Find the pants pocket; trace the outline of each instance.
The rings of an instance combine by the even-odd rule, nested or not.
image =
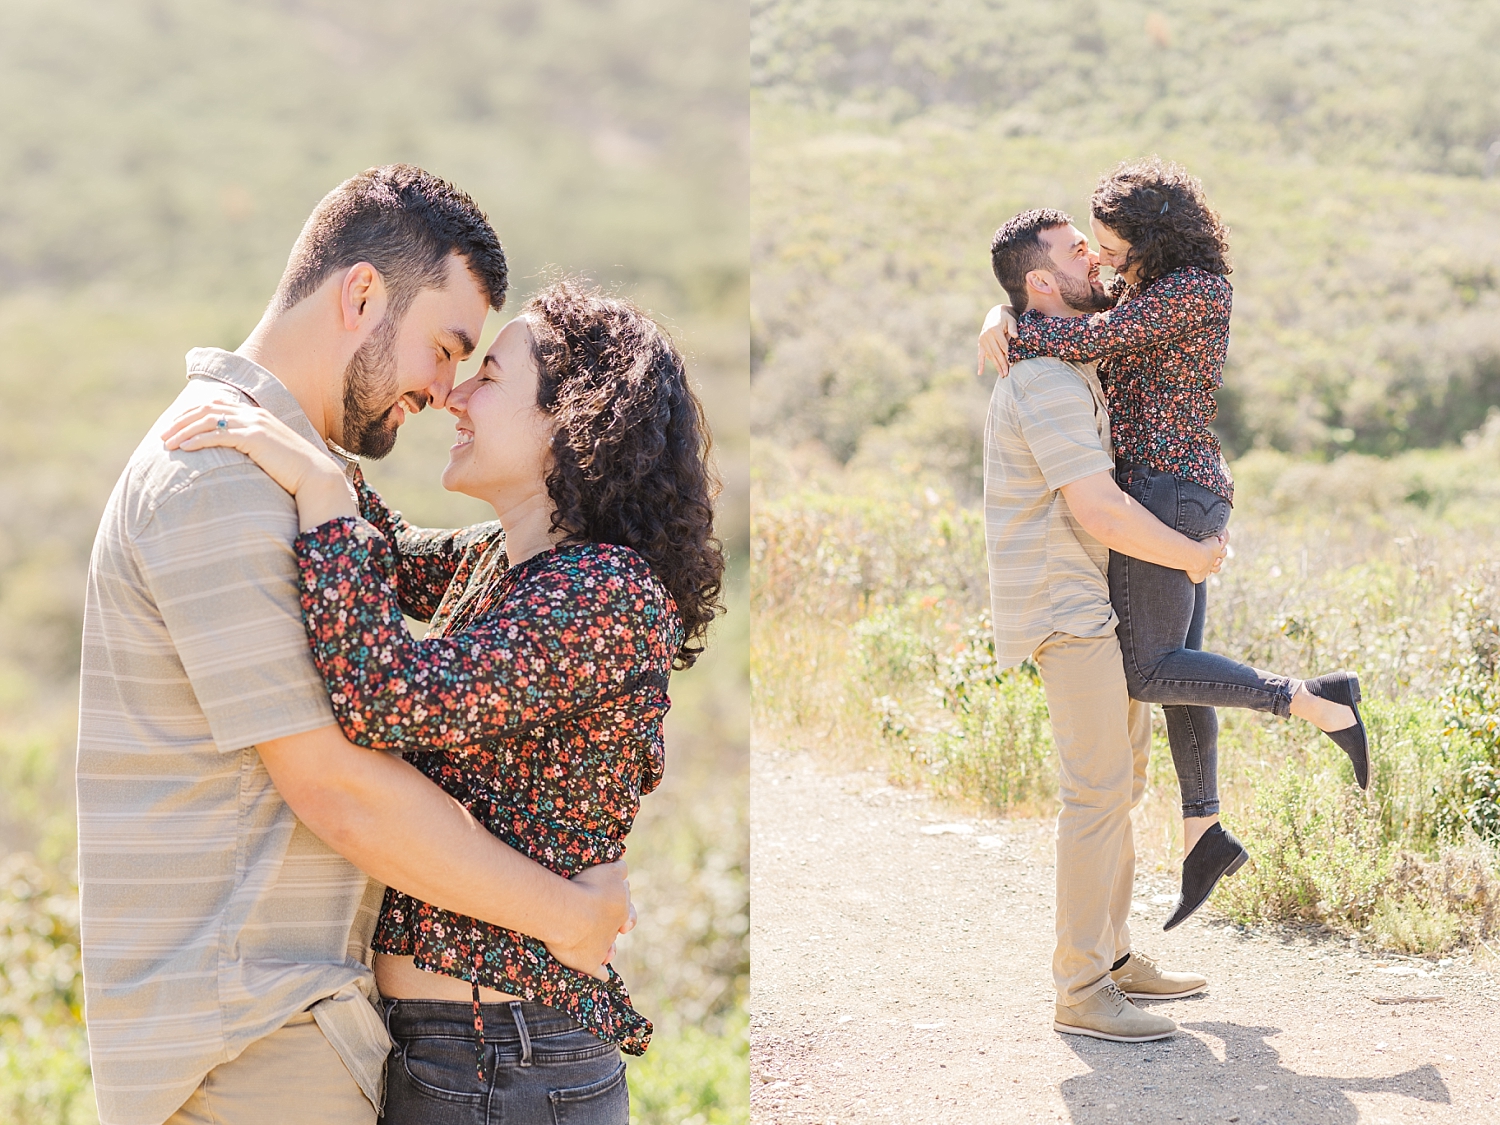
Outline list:
[[[1133,469],[1126,492],[1167,526],[1194,540],[1201,540],[1221,534],[1227,526],[1232,510],[1228,500],[1193,482],[1168,473],[1142,467]]]
[[[1177,480],[1174,476],[1144,467],[1132,468],[1125,491],[1159,520],[1170,527],[1176,528],[1178,521],[1178,499]]]
[[[475,1116],[485,1099],[485,1091],[480,1088],[473,1040],[445,1036],[418,1036],[398,1042],[387,1064],[387,1098],[383,1121],[395,1125],[415,1125],[418,1121],[435,1125],[459,1125],[475,1121]]]
[[[1227,526],[1232,510],[1227,500],[1191,482],[1180,481],[1178,488],[1179,497],[1177,530],[1192,539],[1201,540],[1221,534]]]
[[[553,1089],[548,1094],[555,1125],[629,1125],[629,1098],[625,1064],[622,1060],[611,1073],[602,1079],[585,1085]]]

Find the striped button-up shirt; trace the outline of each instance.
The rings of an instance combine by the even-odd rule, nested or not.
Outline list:
[[[107,504],[92,553],[85,614],[77,775],[85,1008],[95,1086],[102,1125],[160,1125],[186,1100],[208,1072],[308,1007],[371,1101],[378,1103],[388,1039],[374,1006],[368,947],[383,889],[312,835],[276,792],[255,743],[332,725],[333,715],[302,624],[293,541],[299,528],[295,501],[245,456],[228,448],[167,452],[158,436],[168,420],[193,405],[220,398],[255,402],[322,446],[296,400],[270,373],[241,357],[216,349],[196,349],[188,354],[188,385],[136,449]]]
[[[996,384],[989,406],[984,439],[984,504],[991,605],[997,659],[1002,669],[1022,662],[1054,631],[1089,638],[1110,634],[1118,622],[1110,602],[1107,575],[1108,550],[1080,526],[1059,490],[1064,486],[1113,467],[1109,415],[1093,366],[1041,357],[1017,363]]]

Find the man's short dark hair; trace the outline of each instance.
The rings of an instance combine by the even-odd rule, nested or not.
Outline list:
[[[445,284],[448,255],[459,252],[496,311],[503,305],[508,285],[507,262],[501,245],[487,218],[470,196],[441,178],[408,163],[373,167],[350,178],[327,194],[310,215],[292,251],[273,302],[278,311],[288,310],[319,288],[332,273],[366,261],[380,273],[390,293],[390,313],[401,318],[418,292]]]
[[[1042,231],[1071,225],[1074,219],[1068,214],[1057,209],[1039,208],[1022,212],[1009,220],[994,233],[991,245],[992,268],[997,279],[1004,289],[1017,313],[1024,312],[1027,306],[1026,274],[1035,269],[1051,269],[1055,265],[1039,237]]]

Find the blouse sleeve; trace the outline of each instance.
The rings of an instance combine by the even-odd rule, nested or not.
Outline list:
[[[573,566],[541,571],[529,579],[510,616],[487,617],[470,630],[453,636],[416,640],[405,627],[392,584],[397,562],[388,540],[354,519],[335,519],[300,535],[296,541],[302,605],[316,663],[328,687],[335,715],[349,740],[367,748],[398,751],[463,747],[557,721],[570,713],[591,710],[641,672],[669,667],[673,651],[670,604],[642,562],[636,568],[595,555],[578,559]]]
[[[1229,284],[1218,276],[1198,270],[1171,273],[1111,310],[1080,318],[1024,316],[1018,325],[1018,357],[1053,356],[1066,360],[1088,362],[1133,352],[1218,328],[1228,328],[1232,295]]]
[[[498,521],[491,521],[460,529],[427,529],[414,526],[397,511],[391,509],[374,489],[370,487],[356,466],[353,476],[362,516],[380,531],[394,551],[395,561],[394,587],[402,613],[421,621],[431,620],[467,551],[476,544],[486,544],[501,534]]]

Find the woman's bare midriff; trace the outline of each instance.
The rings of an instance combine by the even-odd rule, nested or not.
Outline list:
[[[377,985],[382,996],[387,999],[460,1001],[472,1002],[472,984],[461,979],[427,971],[415,966],[413,957],[376,953],[374,963],[374,972]],[[519,1000],[524,998],[481,986],[479,992],[481,1001],[486,1003]]]

